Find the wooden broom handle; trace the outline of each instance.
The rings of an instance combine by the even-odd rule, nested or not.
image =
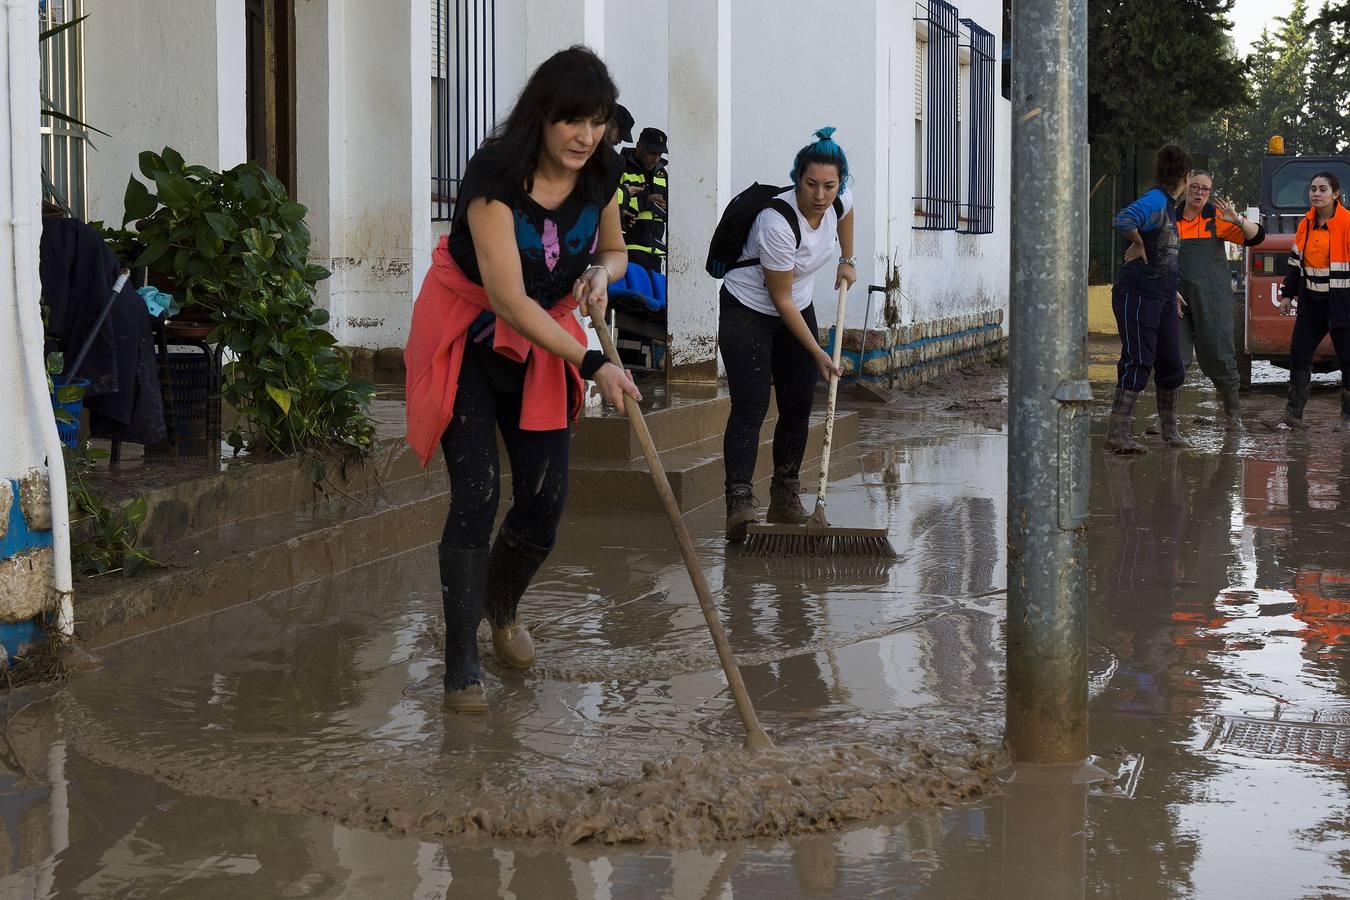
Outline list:
[[[625,397],[625,411],[640,442],[655,486],[669,519],[735,702],[746,732],[745,747],[752,750],[773,748],[773,744],[759,723],[697,557],[681,511],[637,402],[630,397]],[[591,317],[591,323],[597,334],[603,351],[612,363],[622,369],[624,364],[618,354],[608,327],[602,319]]]
[[[829,381],[826,423],[821,458],[821,466],[816,501],[816,509],[823,512],[827,487],[830,457],[839,377],[832,373]],[[838,294],[836,320],[834,333],[832,359],[835,366],[839,366],[842,353],[843,331],[848,283],[843,281]],[[862,355],[860,353],[860,371]]]

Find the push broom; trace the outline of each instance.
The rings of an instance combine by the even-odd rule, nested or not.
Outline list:
[[[824,558],[847,557],[889,559],[897,556],[885,529],[840,527],[829,525],[824,510],[839,377],[832,373],[829,384],[827,411],[819,481],[814,511],[805,524],[753,524],[748,527],[744,554],[757,557],[790,557],[799,556]],[[841,358],[847,284],[842,284],[839,291],[833,345],[833,362],[837,369]]]
[[[679,504],[670,485],[658,452],[637,402],[628,397],[624,404],[627,416],[643,450],[655,488],[670,522],[731,692],[736,707],[746,732],[745,747],[750,750],[772,749],[773,744],[759,722],[698,559]],[[603,351],[611,362],[622,369],[623,363],[617,351],[607,324],[600,318],[592,317],[591,323],[596,332]]]

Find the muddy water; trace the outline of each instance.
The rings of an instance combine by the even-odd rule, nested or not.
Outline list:
[[[9,732],[31,778],[10,779],[0,801],[6,823],[0,896],[366,897],[1343,896],[1350,893],[1347,761],[1327,757],[1329,724],[1348,721],[1350,458],[1325,430],[1295,437],[1256,430],[1236,440],[1195,424],[1196,450],[1122,463],[1095,458],[1091,535],[1093,752],[1140,763],[1130,798],[1088,796],[1081,786],[989,782],[1001,724],[1005,440],[993,384],[971,384],[958,403],[938,392],[865,419],[862,450],[841,465],[834,521],[886,524],[904,558],[892,568],[767,565],[730,556],[715,537],[716,510],[690,519],[751,693],[782,755],[750,761],[738,753],[740,729],[684,575],[659,518],[578,516],[529,599],[542,664],[527,678],[492,669],[490,717],[449,721],[439,709],[434,557],[424,550],[109,649],[106,668],[21,713]],[[1297,741],[1243,742],[1274,719],[1313,726]]]

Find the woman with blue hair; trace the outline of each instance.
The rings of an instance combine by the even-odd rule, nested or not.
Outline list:
[[[819,343],[812,297],[816,272],[836,262],[835,288],[856,282],[856,260],[853,254],[853,201],[845,152],[832,138],[834,128],[826,127],[796,154],[791,172],[792,185],[757,214],[737,264],[726,273],[720,293],[719,345],[727,375],[732,404],[724,439],[725,484],[727,504],[726,539],[732,542],[743,542],[749,525],[758,520],[752,488],[762,425],[774,387],[779,415],[773,441],[773,474],[767,518],[771,523],[801,524],[810,517],[799,500],[799,470],[804,455],[817,378],[842,373]]]

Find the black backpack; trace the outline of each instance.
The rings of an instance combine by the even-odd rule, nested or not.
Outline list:
[[[796,244],[800,246],[801,234],[796,211],[792,204],[781,196],[793,190],[792,186],[783,187],[761,184],[756,182],[735,196],[725,209],[714,231],[705,265],[705,271],[714,278],[722,278],[733,269],[758,265],[759,258],[739,260],[757,216],[766,208],[772,208],[780,213],[792,229]],[[838,217],[843,217],[843,204],[836,196],[833,207]]]

